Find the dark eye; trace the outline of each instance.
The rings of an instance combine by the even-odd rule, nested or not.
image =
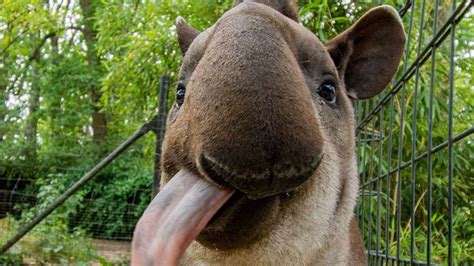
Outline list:
[[[334,104],[336,101],[336,87],[333,83],[327,82],[325,83],[323,83],[319,88],[318,94],[329,103]]]
[[[176,102],[180,107],[183,104],[186,91],[186,87],[182,84],[178,84],[177,88],[176,89]]]

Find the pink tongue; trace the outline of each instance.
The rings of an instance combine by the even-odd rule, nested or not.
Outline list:
[[[132,265],[176,265],[179,259],[191,242],[196,238],[219,208],[230,198],[234,191],[229,189],[220,188],[207,182],[203,179],[190,172],[185,170],[181,170],[167,183],[150,204],[147,208],[136,226],[132,242]]]

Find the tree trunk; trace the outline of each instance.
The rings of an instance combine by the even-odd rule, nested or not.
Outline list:
[[[61,129],[59,125],[58,120],[60,116],[63,111],[61,107],[61,102],[60,97],[52,97],[53,102],[49,111],[49,115],[52,122],[50,126],[50,137],[55,140],[59,138]],[[57,35],[50,38],[52,63],[57,66],[60,62],[59,57],[59,39]]]
[[[32,72],[31,71],[32,79],[30,93],[28,100],[28,115],[25,130],[26,143],[27,145],[25,151],[26,160],[32,162],[36,160],[37,146],[37,133],[38,115],[39,107],[40,91],[40,87],[38,83],[39,77],[37,66],[39,64],[41,56],[41,52],[38,51],[35,55],[31,66]]]
[[[7,110],[8,91],[7,92],[8,84],[8,75],[7,68],[8,52],[4,51],[0,58],[0,66],[1,64],[0,71],[0,144],[3,140],[7,132],[7,126],[5,121]],[[6,28],[7,28],[6,32],[8,35],[12,34],[10,30],[11,26],[8,22]]]
[[[3,67],[0,68],[0,143],[2,142],[6,133],[6,123],[5,121],[7,109],[6,103],[8,98],[7,87],[7,75],[5,67],[6,55],[3,55],[1,59],[1,64],[2,62]]]
[[[95,22],[94,15],[97,3],[94,3],[93,0],[80,0],[80,4],[83,15],[83,32],[87,48],[87,59],[89,67],[91,73],[97,74],[100,73],[100,60],[97,54],[97,41],[96,37],[97,33],[94,29],[93,26]],[[93,140],[95,143],[99,144],[103,141],[107,134],[107,118],[105,113],[100,110],[100,102],[101,94],[99,86],[95,83],[92,83],[90,89],[90,95],[93,108],[92,120]]]

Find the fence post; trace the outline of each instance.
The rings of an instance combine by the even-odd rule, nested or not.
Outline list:
[[[152,200],[159,191],[160,182],[161,176],[160,162],[161,154],[161,147],[164,137],[166,124],[167,112],[167,103],[169,87],[169,76],[162,76],[160,79],[159,104],[157,119],[154,128],[154,132],[156,136],[155,147],[154,175],[153,179],[152,196],[151,194]]]

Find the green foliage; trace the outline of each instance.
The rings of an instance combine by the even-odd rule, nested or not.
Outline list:
[[[147,163],[147,167],[143,167],[143,157],[137,156],[127,156],[123,159],[119,159],[107,169],[84,190],[89,191],[88,196],[91,200],[85,201],[82,206],[77,207],[77,212],[69,217],[69,219],[89,232],[93,232],[102,238],[117,239],[130,239],[136,222],[139,218],[150,201],[150,187],[152,172],[149,170],[152,169],[151,160]],[[133,154],[134,148],[128,152]]]
[[[449,181],[448,177],[449,155],[447,148],[449,112],[449,89],[451,81],[454,89],[453,102],[453,117],[452,136],[456,136],[471,128],[473,119],[472,74],[473,48],[469,38],[474,25],[472,13],[468,13],[455,28],[455,37],[451,43],[450,34],[426,61],[405,83],[403,87],[393,99],[393,104],[388,103],[382,109],[380,116],[376,116],[360,134],[359,159],[359,167],[365,191],[371,190],[382,192],[366,196],[359,202],[361,223],[366,234],[366,242],[375,250],[377,246],[377,236],[389,230],[388,248],[384,236],[379,244],[379,250],[389,249],[391,254],[397,254],[395,231],[400,230],[400,253],[402,257],[409,257],[413,230],[415,260],[425,260],[427,255],[428,223],[431,227],[432,262],[437,263],[445,263],[448,256],[448,213]],[[453,248],[455,264],[471,264],[474,260],[472,215],[474,208],[472,201],[474,179],[473,164],[474,145],[471,135],[452,145],[453,218]],[[432,39],[434,35],[433,28],[435,21],[434,13],[435,9],[434,3],[426,1],[424,21],[422,21],[421,2],[415,4],[411,31],[409,25],[411,13],[407,13],[404,18],[405,28],[410,38],[407,54],[395,80],[399,80],[408,68]],[[452,2],[440,1],[436,23],[438,30],[452,13]],[[364,118],[383,96],[357,105],[359,119]],[[377,182],[376,177],[404,165],[409,165],[402,170],[389,175],[389,185],[385,176]],[[427,153],[431,139],[431,149],[438,146],[444,148],[431,154],[429,166]],[[452,79],[450,72],[451,46],[454,45],[453,62],[454,68]],[[389,117],[393,111],[393,122],[391,128]],[[397,216],[400,216],[400,227],[397,226]],[[390,214],[388,221],[385,215],[388,210]],[[431,218],[427,212],[431,208]],[[414,212],[414,222],[410,215]],[[412,201],[412,183],[414,192]],[[374,181],[370,184],[366,183],[370,180]],[[414,167],[410,165],[413,159]],[[392,142],[389,148],[390,138]]]
[[[6,264],[11,264],[22,265],[25,263],[33,264],[55,263],[65,264],[74,263],[84,263],[103,259],[97,255],[94,247],[84,231],[80,229],[76,229],[70,232],[62,219],[55,217],[50,217],[38,226],[18,243],[9,250],[4,256],[0,256],[0,263],[4,260]],[[20,228],[18,224],[22,222],[9,217],[2,220],[2,235],[11,236]],[[0,244],[4,244],[4,239],[0,239]]]
[[[176,39],[174,21],[178,15],[198,29],[204,30],[214,23],[232,4],[232,0],[203,1],[199,0],[157,1],[91,1],[91,7],[86,13],[78,1],[36,1],[4,1],[0,4],[0,178],[8,181],[7,186],[34,197],[36,201],[17,205],[12,217],[8,218],[10,231],[0,236],[1,242],[43,209],[110,151],[156,113],[158,104],[159,80],[162,75],[170,76],[174,85],[181,59]],[[103,264],[108,263],[96,255],[88,240],[89,236],[129,239],[133,227],[149,201],[152,181],[155,138],[147,135],[97,176],[31,233],[7,255],[0,257],[0,264],[20,264],[35,256],[37,263],[72,263],[96,260]],[[426,152],[430,133],[434,147],[446,142],[448,129],[447,121],[450,53],[451,44],[448,37],[436,51],[434,68],[435,76],[431,79],[431,59],[427,60],[418,72],[417,99],[415,103],[415,74],[407,81],[403,99],[400,92],[393,98],[393,125],[389,127],[390,106],[383,108],[381,118],[375,118],[358,137],[363,140],[359,149],[361,176],[366,181],[397,167],[399,151],[403,163]],[[447,150],[432,155],[432,218],[428,218],[428,165],[425,157],[415,164],[415,204],[411,202],[411,167],[374,183],[364,189],[381,192],[375,196],[366,196],[360,201],[361,221],[367,243],[373,250],[377,243],[377,235],[382,236],[379,248],[389,250],[392,255],[396,252],[395,232],[397,207],[401,210],[400,243],[402,257],[410,256],[410,212],[415,205],[415,257],[422,260],[426,255],[427,224],[431,221],[433,262],[447,261]],[[471,136],[453,145],[454,252],[457,263],[473,263],[474,230],[472,220],[474,144]],[[324,43],[348,27],[368,9],[384,2],[400,10],[406,4],[404,0],[337,1],[333,0],[299,0],[301,23],[314,32]],[[474,121],[473,72],[473,16],[471,12],[456,26],[453,128],[454,136],[469,129]],[[422,51],[433,37],[434,1],[426,1],[424,22],[421,21],[421,1],[416,1],[409,50],[396,77],[397,81],[417,56],[419,43]],[[107,133],[105,140],[99,143],[93,140],[92,117],[97,108],[105,114]],[[452,12],[451,1],[439,0],[438,30]],[[359,121],[380,101],[381,97],[356,105]],[[433,128],[428,126],[430,87],[433,81]],[[10,182],[17,179],[30,182],[19,187]],[[402,19],[408,32],[410,12]],[[91,27],[93,38],[86,42],[87,27]],[[93,103],[93,93],[100,95],[99,104]],[[411,149],[416,128],[415,155]],[[386,247],[384,234],[388,231],[389,239]],[[90,67],[91,54],[97,65]],[[174,94],[170,93],[168,103],[172,102]],[[390,133],[392,137],[391,151],[389,149]],[[397,201],[397,195],[401,195],[401,205]],[[377,227],[377,216],[382,217]],[[395,189],[400,183],[401,191]]]
[[[94,246],[83,229],[79,228],[69,229],[68,224],[68,217],[76,212],[84,193],[80,192],[73,196],[63,205],[55,211],[45,220],[36,227],[23,239],[8,252],[5,259],[16,259],[15,263],[21,259],[25,262],[38,264],[49,263],[58,263],[62,264],[75,263],[84,263],[100,259],[96,254]],[[37,182],[40,189],[37,194],[38,200],[36,204],[28,210],[26,206],[18,205],[15,207],[24,209],[21,219],[17,220],[11,217],[2,220],[2,230],[7,229],[4,235],[11,236],[25,224],[31,220],[34,216],[43,211],[47,207],[62,193],[65,188],[64,176],[59,175],[38,179]],[[0,239],[1,244],[7,239]]]
[[[299,3],[300,8],[299,13],[300,19],[304,26],[308,28],[317,35],[322,42],[326,42],[352,25],[353,22],[364,14],[370,8],[383,3],[388,4],[397,9],[401,9],[404,5],[406,1],[402,0],[374,1],[345,1],[323,0],[300,0]]]
[[[144,113],[150,116],[156,111],[160,76],[168,75],[175,81],[181,57],[176,39],[174,22],[178,16],[182,16],[198,29],[203,30],[213,24],[230,5],[232,1],[162,1],[158,4],[149,2],[139,5],[129,2],[112,2],[105,4],[100,11],[102,19],[97,23],[98,35],[98,48],[100,56],[108,59],[104,64],[109,73],[103,80],[103,104],[113,112],[125,113],[129,118],[142,117]]]
[[[15,254],[7,253],[6,254],[0,255],[0,264],[5,265],[15,265],[15,266],[19,265],[23,265],[23,256],[19,254]]]

